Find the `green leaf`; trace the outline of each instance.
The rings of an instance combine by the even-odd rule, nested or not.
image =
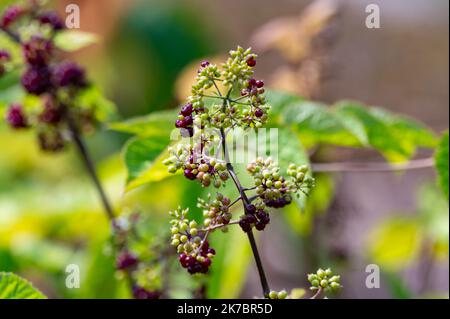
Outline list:
[[[46,297],[39,291],[35,288],[26,280],[12,273],[0,272],[0,299],[46,299]]]
[[[293,126],[298,133],[304,145],[309,148],[319,143],[323,143],[344,146],[361,146],[363,143],[355,136],[348,129],[335,114],[331,112],[327,106],[319,103],[307,101],[297,103],[288,105],[283,111],[282,116],[283,123]]]
[[[340,102],[335,108],[336,113],[343,123],[348,127],[352,126],[355,123],[361,123],[367,133],[368,143],[383,154],[390,162],[400,162],[408,160],[413,154],[415,148],[406,147],[405,144],[400,141],[401,137],[398,135],[398,131],[393,130],[384,122],[377,117],[370,113],[370,109],[363,106],[355,102]]]
[[[75,30],[65,30],[60,32],[56,35],[54,40],[57,47],[65,51],[71,52],[76,51],[83,48],[98,42],[98,36],[92,33]]]
[[[162,111],[154,112],[146,116],[138,117],[127,121],[110,123],[109,128],[116,131],[127,133],[144,137],[154,136],[155,137],[165,136],[169,136],[174,129],[174,123],[177,116],[177,110],[168,110]]]
[[[147,138],[134,138],[129,141],[125,147],[124,156],[125,163],[128,171],[127,191],[151,182],[160,181],[172,175],[168,173],[166,166],[161,162],[169,156],[167,149],[170,141],[169,136],[162,136],[158,138],[151,137]]]
[[[436,152],[435,157],[435,163],[440,185],[448,201],[449,199],[449,134],[447,130],[443,135]]]
[[[214,299],[233,298],[239,297],[240,292],[245,282],[245,278],[247,274],[248,267],[252,259],[250,245],[246,236],[239,227],[231,227],[228,233],[216,232],[211,235],[211,245],[217,252],[211,267],[207,290],[208,298]]]

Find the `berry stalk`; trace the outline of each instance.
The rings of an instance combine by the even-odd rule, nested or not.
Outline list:
[[[247,196],[244,189],[241,184],[236,174],[232,165],[229,160],[228,148],[227,148],[225,132],[224,132],[223,127],[220,132],[221,136],[222,146],[223,155],[226,162],[227,171],[228,171],[232,179],[240,194],[240,197],[243,203],[244,210],[247,215],[247,206],[251,204],[251,202]],[[270,291],[270,289],[265,272],[255,240],[254,235],[251,229],[247,234],[255,261],[257,268],[264,296],[268,298]]]

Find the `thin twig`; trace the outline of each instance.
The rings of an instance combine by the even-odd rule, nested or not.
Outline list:
[[[322,286],[321,288],[320,286],[317,291],[310,299],[317,299],[321,294],[323,290]]]
[[[325,163],[315,163],[311,164],[312,170],[315,172],[388,172],[397,171],[412,170],[429,168],[434,167],[434,158],[426,158],[422,159],[412,160],[408,162],[402,163],[392,163],[394,164],[384,163],[370,162],[366,163],[360,162],[347,162]]]

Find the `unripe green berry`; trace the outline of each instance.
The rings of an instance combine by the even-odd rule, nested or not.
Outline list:
[[[288,295],[286,291],[284,290],[283,290],[279,292],[278,295],[278,299],[285,299],[287,296]]]
[[[278,293],[275,291],[270,291],[269,296],[270,299],[277,299],[278,297]]]
[[[182,243],[186,243],[188,241],[188,237],[186,235],[182,235],[180,238],[180,240]]]
[[[322,281],[321,279],[320,286],[324,288],[328,286],[328,281],[324,279]]]
[[[198,225],[196,221],[194,220],[190,222],[189,225],[190,228],[196,228]]]

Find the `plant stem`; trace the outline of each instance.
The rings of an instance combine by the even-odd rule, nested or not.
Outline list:
[[[102,202],[105,212],[114,229],[116,228],[114,214],[110,203],[103,188],[99,179],[93,162],[83,139],[75,123],[70,114],[66,114],[67,123],[78,152],[88,172],[88,173],[94,184]]]
[[[309,299],[317,299],[321,294],[323,290],[323,288],[321,287],[319,287],[315,294]]]
[[[236,174],[232,165],[229,160],[229,156],[227,147],[226,142],[226,137],[223,128],[220,130],[222,145],[222,149],[223,153],[226,163],[227,169],[232,179],[240,194],[241,199],[243,203],[245,213],[247,214],[247,205],[249,205],[250,201],[247,196],[244,189],[241,184]],[[255,261],[257,268],[263,292],[264,297],[268,298],[270,291],[269,286],[262,263],[256,243],[252,229],[247,234]]]

